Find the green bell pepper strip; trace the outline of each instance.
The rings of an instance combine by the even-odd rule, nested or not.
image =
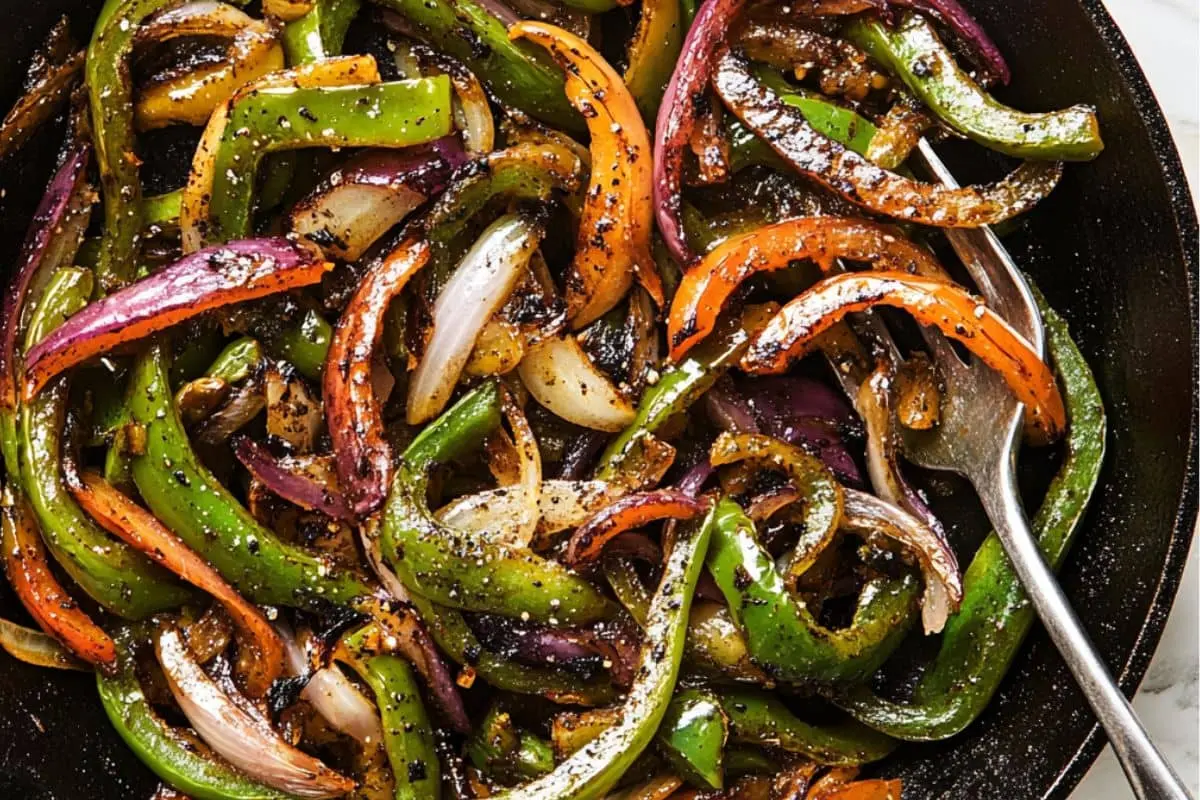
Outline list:
[[[684,411],[707,391],[729,367],[739,359],[748,345],[751,335],[745,325],[733,319],[691,351],[685,360],[664,372],[656,383],[644,390],[634,421],[611,442],[602,454],[594,475],[598,480],[614,481],[642,458],[647,440],[673,416]]]
[[[645,0],[642,5],[641,19],[629,47],[629,64],[624,75],[624,80],[648,125],[653,126],[667,84],[670,80],[682,47],[683,33],[679,0]]]
[[[725,755],[725,767],[726,773],[730,778],[748,774],[774,774],[780,771],[780,765],[775,761],[764,754],[757,748],[735,746],[727,748]]]
[[[466,756],[474,766],[490,778],[509,784],[538,778],[554,769],[554,753],[550,744],[536,735],[517,729],[510,716],[497,704],[493,704],[482,721],[469,738],[465,747]]]
[[[773,677],[788,682],[825,682],[861,680],[877,670],[903,639],[912,625],[920,586],[915,576],[874,579],[863,588],[852,625],[844,629],[832,630],[821,627],[810,611],[791,596],[770,554],[758,543],[753,523],[737,503],[725,497],[716,506],[716,529],[708,555],[708,567],[727,601],[732,615],[745,632],[748,648],[756,665]]]
[[[894,703],[883,700],[864,687],[835,697],[835,702],[865,724],[898,738],[913,741],[942,740],[958,734],[974,721],[989,704],[1037,618],[997,537],[993,532],[980,547],[964,575],[964,595],[961,609],[948,620],[939,652],[917,686],[911,703]],[[1106,429],[1104,407],[1092,374],[1062,320],[1035,290],[1047,331],[1048,349],[1059,372],[1070,423],[1064,460],[1031,524],[1046,561],[1055,569],[1061,565],[1097,483],[1104,456]]]
[[[427,626],[436,644],[455,662],[468,667],[495,689],[521,694],[544,696],[554,702],[596,706],[612,702],[616,694],[611,682],[597,678],[581,680],[579,676],[552,669],[528,666],[502,657],[484,648],[459,611],[435,604],[414,593],[409,599]]]
[[[63,455],[63,432],[69,393],[69,380],[63,375],[47,386],[31,403],[22,406],[19,413],[18,454],[21,480],[49,549],[71,578],[91,597],[112,613],[135,620],[187,602],[195,593],[174,582],[170,575],[124,543],[107,536],[75,501],[64,482],[61,466]],[[87,303],[94,288],[91,271],[63,267],[51,278],[29,323],[25,345],[33,345]]]
[[[274,356],[287,361],[294,365],[300,373],[311,380],[319,381],[322,377],[326,358],[333,333],[333,327],[319,312],[310,309],[305,311],[298,324],[286,325],[268,334],[264,339],[264,343]]]
[[[163,721],[154,711],[136,675],[132,657],[128,650],[128,636],[118,636],[119,671],[110,677],[98,671],[96,677],[101,703],[111,723],[125,743],[160,780],[195,800],[292,800],[293,796],[256,782],[215,755],[197,747],[197,740]]]
[[[178,228],[182,202],[182,190],[176,190],[167,193],[143,198],[141,208],[141,222],[146,231]]]
[[[426,498],[430,468],[482,443],[485,437],[500,425],[501,388],[493,380],[473,390],[420,433],[401,457],[385,508],[380,540],[383,555],[407,589],[436,603],[453,608],[499,613],[558,624],[584,624],[610,616],[613,605],[587,581],[555,561],[545,559],[530,551],[493,544],[481,536],[447,528],[439,523],[429,511]]]
[[[892,29],[875,20],[857,17],[845,27],[845,35],[903,81],[916,96],[940,119],[963,135],[990,149],[1018,158],[1054,160],[1092,160],[1104,149],[1094,109],[1081,105],[1046,113],[1021,112],[999,103],[974,82],[958,65],[929,22],[918,15],[909,13]]]
[[[135,37],[143,21],[152,14],[173,4],[175,0],[106,0],[89,45],[86,60],[86,84],[89,94],[92,129],[103,194],[105,218],[97,272],[102,288],[109,289],[128,282],[133,278],[142,226],[142,204],[134,118],[133,85],[130,66]]]
[[[146,431],[146,452],[131,457],[133,477],[140,494],[153,514],[215,567],[220,574],[256,604],[310,607],[326,602],[344,604],[372,592],[369,586],[354,572],[283,541],[258,523],[201,462],[191,448],[167,379],[168,347],[161,342],[150,345],[135,365],[130,385],[129,401],[132,420],[143,425]]]
[[[437,800],[441,795],[440,762],[435,751],[434,730],[421,700],[419,687],[412,669],[404,659],[390,654],[373,652],[370,642],[380,635],[374,625],[369,625],[344,639],[345,649],[350,657],[345,661],[371,688],[380,712],[385,750],[393,775],[395,800]]]
[[[714,529],[714,515],[711,511],[702,518],[678,527],[676,540],[667,558],[659,587],[652,602],[635,680],[622,707],[619,721],[543,777],[520,788],[493,796],[500,800],[590,800],[603,796],[616,784],[652,741],[670,705],[684,649],[690,608],[696,584],[703,569],[704,556]]]
[[[256,174],[261,159],[268,153],[314,147],[358,147],[375,146],[402,147],[424,143],[448,134],[452,129],[450,77],[442,76],[361,86],[303,88],[289,87],[252,91],[233,104],[216,152],[213,170],[214,179],[206,240],[213,244],[247,237],[250,233]]]
[[[586,131],[584,121],[566,99],[564,73],[547,57],[526,43],[510,41],[505,25],[475,0],[374,0],[376,4],[401,14],[415,27],[419,35],[435,48],[456,58],[486,83],[503,103],[523,110],[553,127],[579,133]]]
[[[257,369],[262,359],[262,348],[258,341],[250,337],[241,337],[228,344],[214,360],[204,374],[209,377],[218,378],[229,384],[236,384],[246,379]]]
[[[722,789],[724,784],[724,751],[729,732],[729,720],[720,702],[711,691],[697,689],[687,689],[676,693],[656,734],[658,749],[678,774],[690,783],[701,788]]]
[[[722,690],[719,694],[722,706],[729,719],[732,742],[772,747],[791,753],[802,755],[820,764],[851,766],[880,760],[890,754],[898,744],[896,740],[849,719],[834,724],[814,725],[797,718],[774,694],[754,689],[731,688]]]
[[[766,683],[769,678],[751,662],[742,631],[735,624],[726,607],[715,604],[693,605],[690,619],[685,653],[689,662],[703,673],[739,681]],[[651,596],[639,577],[632,560],[620,557],[605,557],[603,564],[604,573],[614,594],[638,624],[644,629],[647,619]]]
[[[348,29],[361,8],[361,0],[316,0],[309,12],[285,25],[282,40],[288,65],[293,66],[311,63],[342,54],[343,46]]]

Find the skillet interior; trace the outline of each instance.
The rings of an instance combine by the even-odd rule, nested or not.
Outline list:
[[[1082,100],[1097,104],[1108,149],[1095,164],[1068,168],[1064,182],[1006,243],[1067,319],[1097,375],[1110,413],[1109,453],[1100,489],[1063,573],[1064,586],[1110,665],[1120,665],[1121,684],[1130,693],[1140,681],[1160,634],[1182,571],[1196,515],[1197,326],[1197,228],[1183,172],[1160,112],[1126,44],[1097,0],[1012,0],[1003,4],[968,2],[1014,65],[1014,86],[1000,94],[1022,109],[1054,108]],[[1066,797],[1104,742],[1045,634],[1035,632],[986,715],[965,734],[947,743],[904,747],[884,769],[905,777],[905,796],[972,799]],[[35,800],[86,797],[102,800],[149,797],[154,781],[108,727],[89,676],[47,673],[0,656],[0,796]],[[0,0],[0,40],[7,55],[0,67],[0,107],[15,99],[29,55],[59,14],[71,13],[76,36],[87,37],[99,0]],[[28,219],[47,180],[58,136],[45,136],[0,169],[0,255],[13,264]],[[0,588],[0,615],[13,616],[17,603],[5,585]]]

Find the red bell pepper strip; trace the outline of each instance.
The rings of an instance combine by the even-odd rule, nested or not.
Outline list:
[[[616,305],[628,290],[635,275],[660,307],[664,302],[663,290],[650,249],[653,220],[651,200],[653,194],[651,144],[636,102],[619,74],[587,43],[575,35],[548,23],[525,21],[511,26],[510,39],[528,38],[545,47],[566,73],[566,96],[586,120],[591,138],[590,150],[592,170],[577,234],[577,251],[565,281],[568,316],[576,330],[592,322]]]
[[[239,639],[239,663],[246,666],[246,691],[253,696],[262,696],[282,672],[284,650],[279,635],[261,611],[242,596],[217,573],[215,569],[151,514],[105,481],[99,474],[89,471],[78,474],[68,468],[68,484],[77,502],[105,529],[188,582],[207,592],[223,605],[242,635]]]
[[[29,351],[26,360],[24,395],[27,402],[53,377],[123,343],[143,338],[215,308],[317,283],[333,265],[315,256],[311,250],[283,239],[244,240],[214,247],[186,256],[176,263],[90,305],[59,326]]]
[[[15,497],[6,489],[2,514],[2,540],[5,568],[9,581],[22,603],[40,627],[82,660],[104,668],[116,668],[116,651],[114,642],[78,605],[64,589],[50,570],[45,551],[31,511],[23,497]]]
[[[373,357],[383,334],[385,315],[392,301],[429,259],[430,247],[424,239],[407,239],[386,257],[362,281],[339,321],[331,342],[323,379],[323,394],[340,486],[355,513],[364,516],[376,510],[386,497],[393,469],[391,448],[383,434],[384,425],[379,401],[375,396],[371,377]]]
[[[861,219],[838,217],[804,217],[764,226],[749,233],[728,239],[706,255],[701,263],[683,276],[671,306],[668,322],[668,339],[672,361],[678,362],[692,347],[712,331],[725,304],[741,283],[756,273],[781,269],[799,259],[812,259],[826,274],[838,258],[871,263],[877,267],[941,278],[946,274],[929,252],[904,238],[891,227]]]
[[[1052,441],[1066,428],[1066,411],[1052,371],[1026,341],[1001,318],[985,306],[982,300],[953,284],[894,271],[866,273],[847,273],[825,278],[787,304],[752,341],[740,364],[744,370],[758,374],[783,372],[792,361],[804,355],[820,335],[849,313],[885,304],[908,310],[920,324],[937,326],[946,335],[958,340],[990,367],[1000,373],[1025,408],[1026,433],[1039,442]]]
[[[576,530],[569,542],[565,561],[572,567],[598,558],[606,543],[622,533],[663,519],[688,520],[704,513],[710,504],[704,498],[699,499],[677,490],[666,489],[629,495],[618,500],[598,512]]]

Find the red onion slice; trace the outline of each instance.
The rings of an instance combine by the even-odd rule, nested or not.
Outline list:
[[[336,484],[336,476],[315,457],[291,457],[277,458],[264,444],[242,436],[234,444],[234,454],[252,476],[281,498],[308,510],[319,511],[336,520],[352,523],[357,520]]]
[[[281,238],[244,240],[209,248],[185,257],[170,266],[88,306],[55,329],[27,354],[25,396],[30,399],[54,376],[123,343],[140,339],[195,317],[211,309],[318,282],[332,264],[316,259],[308,249]]]
[[[464,257],[436,300],[433,311],[433,333],[411,380],[407,408],[408,423],[416,425],[433,418],[446,406],[483,326],[503,305],[516,286],[540,242],[542,231],[538,224],[520,215],[511,214],[502,217],[488,227]]]
[[[682,190],[684,155],[688,147],[699,109],[697,104],[704,99],[714,65],[717,46],[727,37],[732,22],[746,0],[705,0],[696,15],[682,45],[682,51],[666,89],[656,118],[653,156],[654,190],[653,199],[659,230],[673,257],[686,269],[695,256],[686,240],[682,225]]]
[[[915,517],[896,506],[867,493],[845,488],[841,529],[862,534],[880,533],[894,539],[913,553],[920,567],[925,583],[925,589],[922,601],[922,619],[925,633],[930,634],[942,631],[949,615],[957,610],[962,601],[963,587],[956,557],[942,537]]]
[[[13,276],[3,303],[3,340],[0,344],[0,406],[15,410],[17,399],[16,386],[17,348],[21,330],[21,317],[25,299],[38,282],[35,277],[50,275],[59,264],[72,258],[90,218],[90,211],[94,196],[87,189],[86,174],[90,156],[90,145],[80,141],[70,151],[49,184],[30,223]]]
[[[156,640],[156,652],[171,691],[184,715],[203,741],[219,755],[257,781],[301,798],[333,798],[351,791],[356,787],[353,781],[333,771],[322,762],[288,744],[263,720],[247,712],[211,679],[193,657],[178,628],[172,626],[164,629]]]

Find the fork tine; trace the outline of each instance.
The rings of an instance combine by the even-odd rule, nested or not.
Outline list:
[[[987,226],[976,229],[945,229],[943,232],[989,303],[1016,331],[1026,338],[1037,352],[1044,354],[1044,333],[1041,317],[1026,281],[1009,253],[992,230]],[[943,184],[957,188],[958,183],[927,140],[922,137],[913,155],[914,159]]]
[[[965,363],[942,332],[934,327],[922,326],[921,332],[935,364],[941,372],[944,378],[952,382],[962,382],[966,380],[974,365]]]

